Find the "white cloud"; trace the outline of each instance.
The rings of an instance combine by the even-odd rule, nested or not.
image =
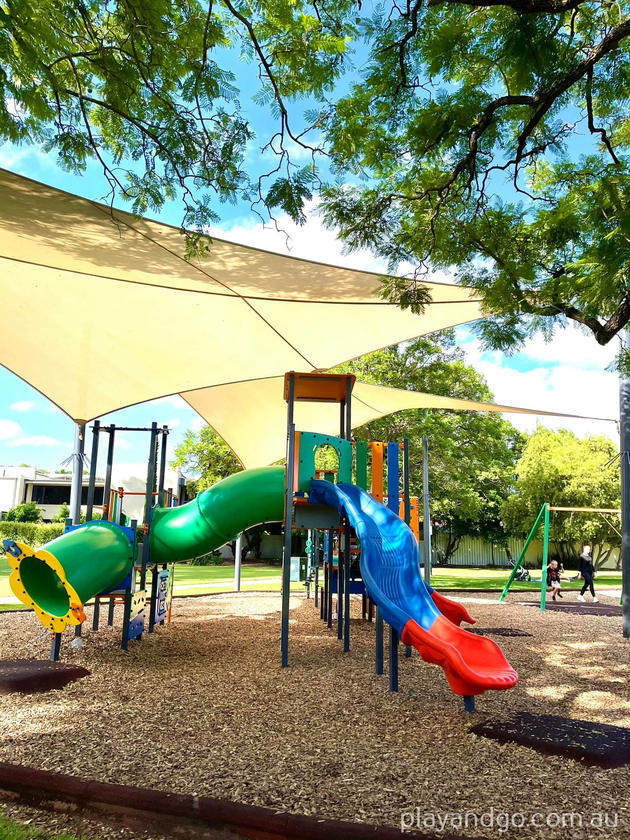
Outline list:
[[[173,418],[169,420],[168,420],[165,425],[166,425],[170,428],[174,428],[178,427],[181,423],[181,420],[178,418]]]
[[[27,412],[31,410],[34,406],[34,402],[30,401],[18,401],[10,405],[10,409],[17,412]]]
[[[115,444],[117,448],[124,450],[128,450],[133,448],[132,444],[126,436],[121,432],[117,432],[115,436]]]
[[[35,435],[33,436],[23,436],[10,441],[7,445],[13,447],[25,446],[40,447],[72,447],[72,443],[60,441],[47,435]]]
[[[191,411],[190,407],[180,396],[176,394],[147,402],[146,405],[159,406],[167,405],[178,410],[184,410]]]
[[[483,374],[498,403],[522,407],[604,418],[618,419],[618,375],[605,369],[615,356],[615,348],[600,348],[593,339],[582,334],[576,329],[557,330],[551,343],[545,344],[538,336],[528,342],[523,352],[513,357],[507,357],[499,352],[484,352],[476,339],[463,345],[467,361]],[[506,418],[522,431],[533,431],[538,424],[554,429],[565,428],[580,436],[591,435],[604,435],[617,440],[617,429],[613,422],[527,415],[505,414]]]
[[[7,440],[15,437],[22,432],[21,426],[16,422],[12,420],[0,420],[0,440]]]
[[[193,431],[198,432],[206,425],[207,425],[205,421],[200,417],[196,417],[191,420],[190,427]]]

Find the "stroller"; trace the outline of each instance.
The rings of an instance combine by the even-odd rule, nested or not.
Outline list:
[[[515,581],[522,582],[531,582],[532,578],[530,573],[528,569],[527,570],[523,564],[518,569],[514,578]],[[510,563],[513,569],[515,564],[511,558]]]

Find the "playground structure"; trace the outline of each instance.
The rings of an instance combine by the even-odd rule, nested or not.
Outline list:
[[[62,635],[68,625],[75,626],[75,636],[79,636],[86,617],[84,607],[87,601],[94,599],[92,631],[99,630],[101,605],[108,603],[107,624],[113,626],[116,605],[123,607],[121,647],[126,650],[131,639],[141,639],[145,629],[152,633],[155,626],[170,623],[174,568],[165,557],[151,556],[149,549],[154,498],[160,500],[168,510],[179,505],[185,493],[183,478],[175,495],[173,488],[165,488],[168,427],[154,423],[149,427],[103,426],[95,419],[93,429],[85,524],[73,524],[71,517],[66,520],[64,534],[36,551],[21,542],[4,540],[6,556],[13,571],[9,580],[14,594],[26,605],[32,607],[41,623],[52,632],[51,660],[59,660]],[[111,488],[116,432],[149,432],[150,439],[146,487],[143,493]],[[99,444],[102,433],[108,436],[102,518],[94,519],[94,502]],[[144,521],[139,529],[137,520],[127,517],[123,508],[125,496],[144,496]],[[79,458],[80,470],[84,462]]]
[[[524,563],[527,550],[537,534],[541,525],[543,526],[543,540],[541,574],[541,580],[532,581],[541,583],[540,607],[541,611],[546,611],[547,578],[550,536],[550,516],[552,512],[577,513],[596,513],[603,517],[610,527],[616,530],[606,517],[606,515],[621,515],[620,509],[585,507],[573,507],[553,506],[546,502],[542,506],[528,535],[507,581],[500,597],[500,602],[504,602],[512,585]]]
[[[262,467],[233,474],[184,504],[163,486],[168,429],[151,425],[143,539],[139,547],[136,522],[123,524],[122,504],[110,505],[109,520],[95,520],[72,526],[61,536],[35,551],[20,543],[4,541],[13,570],[10,585],[22,602],[34,608],[41,623],[55,634],[53,657],[58,658],[61,633],[67,625],[80,626],[85,620],[84,604],[96,597],[94,628],[98,628],[98,606],[103,598],[112,599],[124,593],[125,613],[123,648],[130,638],[140,638],[144,629],[144,610],[149,604],[149,629],[163,622],[168,612],[169,565],[219,548],[244,530],[259,523],[284,521],[281,652],[283,666],[288,665],[291,535],[294,528],[326,530],[329,548],[334,530],[345,547],[338,553],[339,611],[343,616],[344,651],[350,650],[350,589],[349,584],[352,529],[360,546],[360,567],[367,597],[377,606],[377,630],[385,621],[390,627],[390,660],[394,665],[398,641],[416,648],[425,660],[442,666],[452,691],[464,697],[466,708],[474,708],[474,695],[512,687],[518,678],[497,645],[487,638],[471,634],[459,627],[462,620],[472,620],[464,608],[434,592],[421,578],[418,540],[404,519],[410,519],[408,468],[403,469],[403,519],[400,515],[398,444],[388,444],[387,508],[383,494],[383,444],[372,445],[372,487],[380,498],[367,494],[368,445],[358,444],[356,460],[351,439],[351,399],[354,376],[289,372],[285,378],[285,396],[288,406],[288,449],[286,466]],[[318,400],[340,405],[340,437],[295,430],[293,419],[296,400]],[[332,446],[340,459],[335,481],[316,479],[315,454],[323,445]],[[95,425],[90,478],[95,475],[100,427]],[[109,464],[113,454],[114,427],[110,428]],[[150,596],[146,590],[147,570],[153,574]],[[153,506],[154,495],[171,506]],[[157,442],[162,435],[159,475]]]

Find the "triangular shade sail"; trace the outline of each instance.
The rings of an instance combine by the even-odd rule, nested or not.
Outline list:
[[[212,386],[282,375],[287,370],[325,369],[373,350],[482,317],[480,307],[466,287],[427,282],[433,300],[419,316],[378,299],[379,275],[301,260],[214,239],[210,258],[188,262],[184,258],[184,241],[177,228],[139,218],[0,170],[0,288],[3,322],[0,338],[0,363],[39,390],[75,420],[88,420],[113,410],[166,395]],[[243,450],[245,462],[262,459]]]
[[[283,398],[283,376],[268,379],[204,389],[181,394],[183,398],[222,436],[246,468],[262,466],[283,458],[286,452],[286,404]],[[459,399],[356,382],[354,387],[352,401],[352,427],[356,428],[372,420],[401,410],[430,408],[575,417],[580,415],[564,415],[554,412]],[[296,429],[338,435],[340,415],[338,404],[296,402],[294,418]]]

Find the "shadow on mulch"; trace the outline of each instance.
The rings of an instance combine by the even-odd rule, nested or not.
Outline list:
[[[630,731],[618,726],[568,719],[558,716],[521,712],[511,718],[501,721],[489,721],[478,724],[470,728],[469,732],[504,743],[510,742],[531,748],[541,753],[568,757],[588,765],[608,769],[617,768],[630,763]]]
[[[561,603],[547,602],[546,607],[547,611],[556,611],[568,613],[583,614],[589,614],[601,616],[623,616],[623,609],[621,605],[607,604],[587,602],[583,603]],[[519,602],[519,605],[540,608],[540,602]]]
[[[533,637],[533,634],[516,628],[505,628],[500,627],[496,628],[466,628],[469,632],[484,636],[488,634],[506,637]]]
[[[17,692],[26,693],[46,692],[50,690],[63,688],[69,683],[90,674],[90,671],[82,667],[48,660],[7,660],[0,662],[0,694],[8,694]]]

